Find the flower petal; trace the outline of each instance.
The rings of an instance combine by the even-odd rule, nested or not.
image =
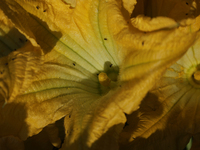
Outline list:
[[[116,103],[112,103],[110,102],[112,98],[111,96],[111,98],[107,95],[103,97],[103,98],[95,100],[96,99],[91,100],[89,99],[83,103],[78,103],[71,112],[65,119],[65,130],[66,136],[62,149],[80,149],[78,148],[85,149],[108,149],[113,150],[118,149],[118,144],[117,142],[119,134],[121,131],[125,122],[125,117],[123,112]],[[98,146],[101,145],[100,147]]]
[[[1,83],[0,81],[1,89],[0,93],[1,97],[0,104],[1,108],[0,111],[1,117],[0,121],[1,127],[1,133],[0,131],[1,136],[4,135],[9,135],[9,134],[17,136],[20,133],[23,138],[21,139],[26,139],[28,127],[24,124],[24,121],[27,116],[26,107],[29,107],[29,104],[25,105],[25,101],[21,100],[17,100],[16,96],[17,96],[24,92],[22,91],[27,88],[32,81],[32,76],[37,72],[39,68],[35,67],[39,65],[40,65],[42,61],[41,57],[41,53],[40,49],[31,46],[30,42],[27,42],[24,47],[16,51],[15,51],[6,57],[1,58]],[[11,127],[9,125],[14,126],[10,128]],[[24,130],[25,132],[21,131]]]
[[[38,134],[28,138],[25,142],[24,140],[25,149],[30,150],[36,150],[34,149],[40,150],[49,149],[49,150],[53,149],[53,145],[54,146],[58,148],[61,146],[61,142],[59,138],[58,137],[58,129],[54,126],[56,125],[52,124],[46,127]]]
[[[106,23],[107,19],[105,14],[99,15],[98,2],[89,1],[86,3],[82,1],[78,1],[75,9],[69,8],[69,5],[65,5],[62,1],[56,1],[46,2],[44,6],[41,1],[16,1],[18,2],[8,0],[9,7],[3,2],[4,8],[15,7],[11,9],[18,10],[18,13],[7,13],[15,24],[24,34],[34,38],[44,50],[47,49],[53,48],[60,53],[65,55],[67,54],[60,51],[60,46],[65,48],[71,58],[79,64],[83,64],[84,68],[90,69],[93,73],[104,69],[103,67],[105,62],[108,61],[114,65],[117,65],[119,61],[117,55],[115,46],[110,34],[108,26]],[[49,45],[45,43],[50,43],[50,39],[52,43],[59,41],[56,48],[53,44]],[[25,12],[26,11],[32,14],[37,17],[31,16]],[[45,26],[43,20],[47,24]],[[83,59],[87,56],[87,60]],[[36,25],[39,28],[35,28]],[[78,52],[79,56],[76,56]],[[95,55],[96,59],[93,59]],[[50,38],[45,38],[49,36]],[[40,30],[41,32],[37,32]]]
[[[172,19],[171,18],[163,17],[158,17],[151,19],[153,18],[142,16],[144,15],[140,15],[135,18],[132,18],[131,20],[131,24],[135,27],[142,31],[146,31],[147,32],[161,29],[174,28],[179,26],[179,23],[178,23]]]
[[[6,56],[11,52],[17,49],[22,47],[26,42],[27,41],[25,37],[16,29],[12,23],[5,15],[2,11],[1,9],[0,11],[0,57]]]

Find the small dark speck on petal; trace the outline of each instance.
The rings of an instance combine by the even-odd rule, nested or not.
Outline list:
[[[144,41],[143,40],[142,45],[144,45]]]
[[[26,38],[26,43],[28,41]]]
[[[97,76],[99,75],[98,73]]]
[[[107,40],[107,38],[104,38],[104,40]]]
[[[22,44],[23,42],[23,41],[20,37],[19,40]]]
[[[8,65],[8,63],[5,63],[5,65]]]
[[[45,12],[46,12],[46,10],[42,11]]]
[[[72,64],[75,66],[75,63]]]
[[[39,6],[36,6],[37,9],[39,9]]]
[[[0,73],[3,74],[3,72]]]
[[[71,115],[69,115],[69,118],[71,118]]]
[[[188,13],[184,14],[187,15],[188,15]]]
[[[16,49],[13,50],[16,51]]]
[[[15,60],[15,58],[12,58],[12,60]]]
[[[188,2],[185,3],[188,5]]]
[[[111,64],[110,66],[111,68],[113,64]]]

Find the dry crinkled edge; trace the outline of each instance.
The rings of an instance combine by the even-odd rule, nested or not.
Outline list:
[[[76,0],[62,0],[71,6],[73,8],[77,7],[76,6],[76,2],[77,4]]]
[[[149,32],[162,29],[169,29],[176,28],[180,26],[188,26],[194,24],[196,20],[191,18],[181,20],[180,22],[176,22],[176,21],[170,18],[166,17],[159,17],[153,18],[142,15],[138,15],[136,18],[132,18],[131,20],[131,24],[136,28],[142,31]]]

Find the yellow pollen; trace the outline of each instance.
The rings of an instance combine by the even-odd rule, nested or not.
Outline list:
[[[194,73],[194,78],[196,81],[200,81],[200,71],[199,70]]]
[[[106,73],[102,72],[98,75],[98,77],[100,84],[106,87],[108,87],[110,85],[111,81],[109,77],[108,77]]]

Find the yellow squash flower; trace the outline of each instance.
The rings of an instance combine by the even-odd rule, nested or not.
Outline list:
[[[0,8],[12,24],[14,29],[16,29],[28,39],[25,45],[6,56],[0,59],[1,70],[0,79],[0,137],[12,135],[24,141],[29,137],[38,134],[43,128],[51,126],[58,120],[64,117],[65,129],[65,140],[62,146],[61,150],[68,149],[104,149],[115,150],[119,148],[118,143],[119,134],[120,134],[126,121],[125,113],[129,114],[138,109],[141,101],[166,69],[186,52],[189,47],[193,45],[198,36],[198,27],[191,31],[189,30],[191,26],[196,20],[191,18],[177,21],[166,17],[156,17],[152,19],[146,16],[139,16],[135,18],[129,19],[136,4],[135,0],[40,0],[0,0]],[[51,142],[56,147],[60,147],[60,139],[56,136],[57,132],[50,133],[56,128],[52,127],[47,132]],[[9,30],[5,36],[9,35],[12,28],[8,28]]]
[[[196,150],[200,148],[200,133],[199,135],[200,129],[200,79],[200,39],[198,39],[194,45],[190,47],[185,55],[175,63],[167,69],[160,81],[157,81],[154,87],[147,95],[140,105],[140,109],[127,116],[127,125],[122,132],[120,137],[120,141],[121,149],[127,150],[132,149],[137,149],[144,150],[148,149],[151,150],[155,149],[170,150],[184,149],[192,137],[193,141],[191,150]],[[190,28],[190,32],[191,31],[200,25],[199,20]]]

